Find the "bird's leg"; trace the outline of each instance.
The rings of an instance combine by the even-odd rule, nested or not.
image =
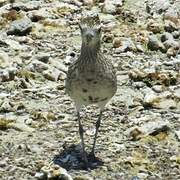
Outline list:
[[[92,150],[90,154],[94,159],[95,157],[95,148],[97,136],[100,125],[101,121],[102,111],[101,109],[100,114],[97,121],[96,122],[96,130],[93,144]]]
[[[83,154],[82,153],[83,156],[86,168],[88,168],[88,161],[87,156],[85,151],[85,147],[83,133],[84,132],[83,127],[80,120],[80,115],[79,111],[77,112],[79,127],[79,132],[81,140],[81,142]]]

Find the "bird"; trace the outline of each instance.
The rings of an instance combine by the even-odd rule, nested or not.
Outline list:
[[[95,158],[95,146],[103,112],[106,105],[112,97],[113,97],[117,90],[117,81],[116,72],[113,66],[111,58],[107,58],[103,53],[101,47],[102,32],[102,28],[100,20],[99,15],[94,13],[87,13],[82,16],[79,25],[82,40],[80,54],[78,58],[70,65],[67,72],[67,76],[65,84],[66,92],[74,102],[77,113],[77,117],[79,126],[79,133],[81,141],[82,152],[82,156],[85,166],[87,167],[89,166],[88,161],[87,154],[85,150],[84,135],[84,131],[83,126],[81,122],[80,111],[83,106],[87,106],[92,104],[96,104],[100,109],[100,113],[98,118],[96,122],[96,128],[92,148],[90,155],[91,157]]]

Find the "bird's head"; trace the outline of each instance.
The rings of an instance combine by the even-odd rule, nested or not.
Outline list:
[[[82,43],[87,46],[98,46],[96,45],[100,44],[101,38],[101,26],[99,16],[96,14],[86,14],[88,15],[84,15],[81,20],[79,24],[80,29],[81,31]]]

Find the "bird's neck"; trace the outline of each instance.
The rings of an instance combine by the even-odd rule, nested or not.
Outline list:
[[[93,45],[87,45],[84,43],[83,42],[81,48],[81,52],[80,56],[83,57],[81,58],[87,61],[88,59],[91,60],[96,60],[98,55],[101,51],[100,46],[100,42],[96,44],[92,46]]]

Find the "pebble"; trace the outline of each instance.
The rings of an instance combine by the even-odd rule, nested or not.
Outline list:
[[[13,21],[10,25],[9,29],[7,30],[7,34],[10,35],[19,35],[21,36],[26,35],[30,33],[32,28],[32,23],[30,19],[26,17],[18,20]]]
[[[118,12],[118,8],[122,6],[123,4],[123,0],[105,0],[102,7],[102,12],[105,13],[110,14],[114,14]]]
[[[41,169],[41,171],[48,180],[52,179],[56,179],[69,180],[73,180],[71,176],[69,175],[65,169],[57,165],[52,164],[51,166],[43,166]],[[44,176],[41,174],[36,174],[39,175],[40,177]]]
[[[130,39],[132,38],[119,39],[121,38],[115,38],[113,42],[113,47],[117,48],[116,51],[116,53],[118,53],[130,51],[136,51],[136,47],[132,40]]]
[[[140,126],[135,126],[130,128],[125,131],[125,133],[128,137],[132,137],[134,141],[135,140],[139,140],[139,139],[148,135],[150,135],[154,136],[160,133],[161,132],[166,132],[170,130],[170,125],[169,121],[159,120],[161,119],[155,119],[157,120],[153,121],[146,122]]]
[[[168,0],[148,0],[144,3],[146,3],[146,9],[148,13],[153,14],[157,13],[160,14],[163,12],[165,12],[170,6],[170,1]]]
[[[83,4],[87,6],[92,6],[94,3],[94,1],[92,0],[82,0]]]
[[[165,31],[172,33],[173,31],[177,31],[179,29],[175,23],[169,20],[165,20],[165,22],[164,27]]]
[[[179,48],[175,47],[170,47],[167,51],[166,53],[168,57],[175,57],[178,53]]]
[[[53,81],[57,81],[59,78],[61,74],[61,70],[60,72],[59,70],[55,68],[50,68],[52,69],[48,69],[42,72],[43,76],[47,79]]]
[[[161,50],[163,52],[165,52],[166,51],[164,46],[161,42],[157,37],[156,35],[149,35],[148,41],[147,45],[150,50],[156,50],[154,51]]]
[[[10,65],[10,60],[8,55],[9,54],[3,51],[0,51],[0,67],[4,68]]]
[[[13,9],[26,11],[30,11],[39,9],[40,5],[41,5],[41,1],[37,1],[33,0],[32,1],[28,1],[25,3],[21,2],[17,2],[13,3]]]
[[[175,31],[171,33],[175,39],[178,39],[180,36],[180,29],[179,31]]]
[[[156,22],[156,21],[152,19],[148,21],[150,22],[147,23],[147,30],[152,32],[155,33],[161,33],[163,29],[163,27],[161,23],[160,22]]]
[[[176,135],[178,140],[180,141],[180,130],[179,130],[175,131],[175,133]]]
[[[155,104],[153,103],[159,102],[160,98],[159,96],[158,96],[153,93],[147,93],[144,98],[144,101],[143,101],[145,105],[151,106]]]
[[[37,71],[38,72],[40,73],[46,70],[48,70],[49,67],[50,66],[40,61],[36,60],[32,60],[32,61],[27,67],[27,69],[33,72]]]
[[[50,54],[48,53],[41,52],[39,53],[35,56],[35,60],[36,59],[42,62],[47,64],[49,62]]]
[[[172,34],[168,32],[164,32],[161,36],[161,41],[164,42],[167,40],[173,40],[173,35]]]
[[[163,86],[161,85],[154,85],[152,88],[155,92],[160,93],[163,91]]]
[[[172,39],[169,39],[165,41],[164,40],[163,44],[167,50],[168,49],[172,47],[175,48],[177,48],[177,50],[180,46],[180,44],[176,41]]]
[[[14,80],[15,77],[18,71],[17,69],[18,68],[11,67],[1,70],[0,71],[0,82],[4,82]]]

